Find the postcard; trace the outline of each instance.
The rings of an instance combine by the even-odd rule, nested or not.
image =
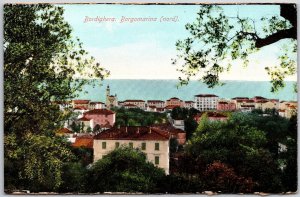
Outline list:
[[[152,3],[46,4],[4,4],[4,189],[7,194],[221,194],[289,194],[297,191],[297,18],[296,4],[232,4]]]

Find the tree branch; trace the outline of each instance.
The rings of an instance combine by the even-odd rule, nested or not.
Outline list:
[[[257,38],[256,41],[255,45],[257,48],[261,48],[268,45],[272,44],[282,39],[288,38],[297,39],[297,31],[296,27],[291,27],[293,28],[282,30],[281,30],[275,33],[270,35],[265,38]]]

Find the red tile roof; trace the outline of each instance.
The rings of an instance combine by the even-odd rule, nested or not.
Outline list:
[[[90,102],[90,104],[105,104],[102,102]]]
[[[148,102],[155,103],[164,103],[164,101],[158,100],[149,100],[146,102],[150,103]]]
[[[72,145],[73,147],[77,147],[77,148],[81,147],[88,148],[92,149],[93,147],[93,137],[91,136],[80,136],[82,137],[77,137],[75,141]]]
[[[86,107],[82,106],[77,106],[73,109],[78,110],[88,110]]]
[[[186,132],[182,130],[174,127],[169,123],[161,123],[163,124],[158,124],[152,125],[153,128],[157,128],[164,131],[170,132],[172,134],[184,133]]]
[[[166,109],[172,109],[176,107],[181,107],[178,105],[169,105],[164,108]]]
[[[199,95],[195,95],[195,97],[219,97],[217,95],[211,94],[197,94]]]
[[[74,100],[72,101],[76,104],[87,104],[91,101],[89,100]]]
[[[125,102],[146,102],[143,100],[124,100],[126,101],[122,101]]]
[[[95,110],[90,110],[90,111],[83,113],[85,114],[89,114],[90,115],[94,114],[103,115],[111,115],[116,113],[110,110],[104,109],[93,109]]]
[[[78,119],[80,121],[90,121],[91,119],[84,116],[83,117]]]
[[[228,104],[228,102],[223,101],[219,101],[218,104]]]
[[[232,100],[246,100],[250,98],[247,97],[236,97],[232,98]]]
[[[185,103],[194,103],[194,101],[185,101]]]
[[[260,96],[257,96],[253,97],[253,99],[267,99],[265,98]]]
[[[256,107],[253,105],[241,105],[241,107]]]
[[[165,131],[163,131],[157,128],[148,127],[144,126],[139,127],[135,127],[129,126],[131,127],[123,127],[117,128],[115,127],[104,131],[98,134],[94,137],[95,141],[96,139],[113,140],[162,140],[164,141],[169,140],[170,135]]]

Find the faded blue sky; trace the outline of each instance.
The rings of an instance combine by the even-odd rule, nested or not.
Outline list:
[[[84,44],[84,48],[92,54],[103,66],[111,71],[110,79],[128,79],[132,78],[137,79],[177,79],[180,73],[176,71],[176,66],[171,65],[171,59],[176,57],[175,42],[179,39],[183,39],[187,37],[188,33],[185,29],[185,24],[195,20],[199,5],[124,5],[89,4],[82,5],[64,5],[65,11],[65,19],[72,25],[74,37],[79,37]],[[260,53],[252,56],[251,59],[249,69],[245,69],[241,68],[239,60],[233,63],[232,72],[223,74],[222,79],[229,80],[268,80],[264,67],[275,63],[278,56],[278,44],[263,48]],[[228,5],[223,7],[226,14],[234,17],[238,14],[242,17],[250,17],[257,21],[263,16],[279,15],[279,6],[275,5]],[[177,16],[179,20],[176,22],[148,22],[120,23],[121,16],[128,17],[149,17],[156,18]],[[100,17],[112,17],[116,18],[116,22],[104,22],[100,23],[94,22],[83,23],[86,16],[91,18]],[[295,77],[290,79],[295,80]]]

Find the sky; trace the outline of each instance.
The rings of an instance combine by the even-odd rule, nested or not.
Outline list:
[[[71,26],[73,30],[73,36],[79,38],[83,44],[84,48],[104,67],[111,72],[110,79],[177,79],[180,74],[176,69],[177,67],[171,64],[177,53],[175,45],[176,41],[181,39],[185,39],[189,34],[185,29],[185,24],[195,21],[200,5],[118,5],[92,4],[70,5],[62,5],[65,9],[64,16]],[[266,81],[270,79],[263,68],[278,63],[279,43],[262,48],[259,53],[250,56],[250,62],[248,68],[243,68],[240,61],[236,61],[232,62],[232,70],[228,73],[221,74],[221,80],[239,80]],[[228,16],[236,16],[237,12],[241,17],[250,17],[257,21],[264,16],[279,15],[279,6],[275,5],[228,5],[223,7],[225,12]],[[157,18],[157,21],[137,22],[121,22],[122,17],[129,18],[138,18],[140,17]],[[110,21],[104,22],[91,21],[85,22],[86,18],[98,18],[115,18],[114,22]],[[296,75],[287,79],[288,80],[296,80]],[[165,21],[174,18],[174,21]]]

